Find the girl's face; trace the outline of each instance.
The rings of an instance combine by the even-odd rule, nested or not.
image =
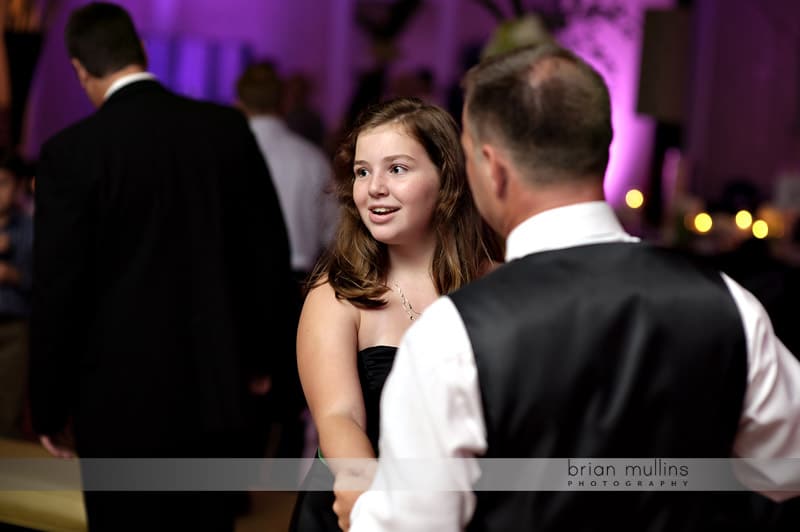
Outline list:
[[[432,221],[440,186],[439,172],[428,156],[423,146],[408,134],[402,125],[390,123],[364,131],[358,136],[355,148],[353,194],[354,201],[363,222],[376,240],[388,245],[405,245],[424,241],[432,235]]]

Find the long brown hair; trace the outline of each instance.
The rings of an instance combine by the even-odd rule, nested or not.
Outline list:
[[[484,273],[493,261],[502,260],[502,245],[500,239],[481,218],[475,206],[466,180],[464,156],[456,122],[445,110],[415,98],[399,98],[367,108],[359,117],[334,157],[335,189],[340,207],[340,218],[334,242],[315,268],[308,285],[315,286],[327,277],[337,296],[363,308],[377,308],[387,304],[383,297],[388,289],[385,283],[389,265],[387,246],[374,238],[362,221],[353,199],[354,162],[356,142],[361,133],[389,123],[400,124],[410,136],[420,143],[439,172],[440,187],[432,222],[437,241],[430,271],[438,294],[452,292]]]

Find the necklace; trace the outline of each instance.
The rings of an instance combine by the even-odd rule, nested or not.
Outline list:
[[[415,310],[405,295],[400,287],[399,283],[395,281],[394,286],[399,295],[401,299],[402,306],[411,321],[413,321],[422,314]]]

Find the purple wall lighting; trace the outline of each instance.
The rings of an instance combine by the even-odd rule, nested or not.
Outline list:
[[[609,165],[605,179],[605,191],[609,202],[618,207],[623,205],[626,192],[632,188],[646,190],[653,141],[654,123],[651,118],[636,114],[639,67],[641,51],[644,13],[648,8],[669,8],[676,3],[672,0],[626,0],[625,5],[628,15],[612,23],[602,20],[577,20],[570,23],[565,30],[558,35],[559,41],[579,54],[602,74],[610,88],[614,134]]]
[[[235,79],[252,58],[270,58],[286,73],[301,71],[315,79],[317,93],[314,101],[327,120],[329,129],[337,128],[347,106],[357,74],[372,63],[370,50],[352,17],[357,0],[225,0],[119,0],[130,11],[145,40],[153,71],[163,83],[184,94],[230,104],[233,100]],[[627,189],[642,186],[647,178],[653,133],[652,119],[635,114],[643,15],[647,8],[671,7],[675,0],[608,0],[614,4],[624,3],[626,17],[620,24],[589,17],[575,17],[558,36],[561,42],[594,64],[605,77],[611,89],[615,135],[606,182],[607,196],[614,205],[622,204]],[[472,0],[425,0],[419,14],[400,38],[398,66],[426,66],[434,72],[439,96],[459,79],[459,56],[466,45],[487,40],[497,22]],[[71,73],[63,44],[63,30],[68,12],[85,0],[65,0],[51,25],[35,81],[26,153],[35,158],[42,142],[52,134],[92,110]]]

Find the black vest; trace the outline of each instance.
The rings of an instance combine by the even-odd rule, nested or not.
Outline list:
[[[607,243],[532,254],[509,263],[484,278],[450,295],[465,324],[475,355],[488,439],[487,458],[698,458],[730,456],[745,393],[747,373],[746,343],[740,314],[720,275],[682,256],[644,244]],[[665,492],[479,492],[470,530],[513,531],[599,531],[628,529],[641,531],[710,530],[709,494]]]

